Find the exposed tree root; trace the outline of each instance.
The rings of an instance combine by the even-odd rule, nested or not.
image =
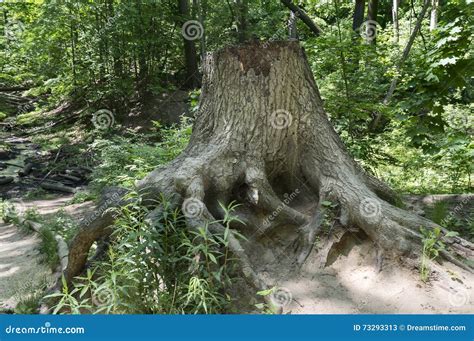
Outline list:
[[[405,257],[421,257],[423,239],[419,228],[432,229],[438,227],[435,223],[397,207],[397,195],[385,184],[364,172],[352,159],[330,124],[322,107],[322,102],[301,48],[294,42],[275,42],[264,47],[258,44],[226,49],[210,55],[204,64],[204,79],[200,108],[189,145],[181,155],[168,165],[155,170],[137,184],[137,191],[143,195],[143,205],[153,207],[162,195],[181,207],[189,227],[194,229],[208,224],[210,233],[223,233],[224,227],[215,221],[222,220],[224,213],[219,203],[227,205],[234,200],[241,204],[234,213],[245,223],[235,223],[231,227],[253,241],[285,229],[296,241],[296,248],[288,251],[288,257],[294,258],[294,264],[302,265],[312,252],[318,252],[324,267],[333,244],[353,229],[361,229],[375,244],[380,256],[379,267],[382,268],[382,255],[396,254]],[[109,233],[114,220],[110,211],[104,211],[85,221],[71,246],[67,275],[68,281],[80,274],[86,263],[88,251],[93,242]],[[241,242],[231,232],[229,247],[239,262],[244,277],[250,285],[260,290],[273,285],[263,281],[256,272],[246,250],[250,243]],[[440,254],[445,259],[469,271],[474,270],[462,259],[473,258],[474,246],[468,241],[457,237],[443,239],[449,247]],[[337,208],[333,215],[326,214],[328,200]],[[330,216],[329,231],[323,231],[322,226]],[[322,244],[315,251],[314,244],[319,238]],[[124,204],[123,194],[114,206]]]

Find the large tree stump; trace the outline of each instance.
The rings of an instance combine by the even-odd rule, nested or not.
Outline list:
[[[304,52],[297,42],[278,42],[264,43],[254,42],[237,47],[230,47],[208,55],[203,66],[204,75],[201,98],[192,136],[189,144],[183,153],[168,165],[158,168],[137,183],[137,187],[146,198],[145,205],[153,206],[162,193],[181,206],[190,228],[201,226],[207,221],[221,219],[224,215],[219,203],[227,204],[235,199],[242,204],[236,212],[244,223],[232,226],[248,236],[260,237],[283,227],[299,237],[297,251],[288,255],[301,265],[312,250],[315,238],[321,233],[321,219],[327,200],[337,205],[336,218],[340,227],[346,230],[355,227],[362,229],[381,251],[412,257],[420,256],[422,238],[419,227],[430,229],[437,227],[435,223],[395,206],[396,194],[382,182],[364,172],[349,154],[328,119]],[[94,241],[103,237],[107,227],[113,224],[113,217],[107,212],[88,221],[72,245],[67,275],[69,279],[79,274],[85,263],[88,250]],[[472,269],[463,262],[463,258],[472,258],[474,248],[471,243],[456,237],[444,239],[449,246],[442,256],[465,269]],[[236,238],[231,237],[231,249],[240,261],[244,275],[250,283],[261,288],[266,286],[255,272],[245,249]],[[283,193],[296,193],[299,206],[294,206]],[[216,233],[224,228],[217,224],[211,226]]]

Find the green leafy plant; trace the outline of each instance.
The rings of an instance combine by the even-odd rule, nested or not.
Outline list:
[[[420,269],[420,277],[423,282],[427,282],[431,271],[429,263],[434,260],[439,256],[440,252],[445,250],[446,245],[442,240],[443,237],[452,237],[458,235],[458,233],[451,231],[443,235],[442,230],[438,227],[431,230],[420,228],[420,232],[421,232],[423,236],[422,243],[423,243],[421,260]]]
[[[216,313],[228,310],[231,299],[229,292],[235,272],[234,262],[229,253],[230,224],[238,219],[232,213],[236,206],[233,202],[227,206],[221,205],[224,215],[222,220],[212,222],[192,232],[186,226],[181,212],[162,197],[159,210],[149,212],[141,203],[141,198],[136,196],[134,202],[117,211],[117,219],[109,250],[102,261],[95,264],[85,277],[77,277],[72,291],[65,287],[61,293],[57,293],[49,297],[56,300],[55,313],[69,312],[78,313],[82,312],[97,313]],[[226,228],[222,234],[214,234],[210,232],[210,225],[220,223]],[[232,232],[237,238],[244,238],[236,233]]]

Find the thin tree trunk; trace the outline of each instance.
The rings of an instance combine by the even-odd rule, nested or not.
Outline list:
[[[237,23],[238,37],[238,41],[241,43],[245,42],[248,38],[247,18],[248,12],[248,0],[236,0]]]
[[[294,12],[297,17],[301,19],[316,36],[319,36],[322,32],[322,31],[318,26],[300,7],[296,5],[290,0],[281,0],[282,4],[283,4],[292,11]]]
[[[203,28],[202,37],[201,35],[200,44],[201,60],[203,60],[206,52],[206,29],[205,24],[207,13],[207,0],[197,0],[198,4],[199,12],[199,20]]]
[[[339,19],[339,11],[338,0],[334,0],[334,2],[336,18],[338,33],[339,43],[341,47],[340,50],[340,55],[342,74],[344,83],[346,98],[349,99],[349,90],[347,77],[346,66],[346,62],[344,52],[342,49],[343,44],[342,43],[342,36]]]
[[[385,105],[389,103],[392,97],[396,87],[402,68],[410,52],[412,46],[415,40],[417,34],[420,30],[422,23],[427,11],[430,4],[430,0],[425,0],[423,7],[419,15],[416,23],[412,33],[407,44],[404,49],[403,53],[396,67],[396,72],[389,89],[383,101]]]
[[[290,10],[290,14],[288,22],[289,39],[292,40],[298,40],[298,35],[296,22],[297,18],[294,12]]]
[[[392,0],[392,15],[393,31],[395,44],[397,44],[398,46],[399,40],[399,29],[398,10],[399,5],[398,2],[400,0]]]
[[[353,15],[353,19],[352,28],[355,32],[356,31],[360,28],[364,20],[365,8],[365,0],[356,0]]]
[[[367,21],[368,21],[366,29],[368,31],[366,32],[367,42],[370,44],[376,45],[376,34],[373,32],[376,32],[377,26],[376,28],[377,24],[378,4],[379,0],[369,0],[368,5]],[[374,30],[376,31],[371,31]]]
[[[437,28],[438,16],[438,10],[439,0],[432,0],[432,5],[430,19],[430,31],[432,31],[436,29]]]
[[[189,39],[190,38],[183,33],[184,55],[185,59],[186,77],[184,84],[185,87],[190,88],[195,88],[199,86],[200,80],[198,68],[197,55],[195,45],[193,40]],[[181,27],[188,21],[190,17],[190,13],[189,4],[188,0],[179,0],[179,4],[178,8],[181,19],[180,21]]]

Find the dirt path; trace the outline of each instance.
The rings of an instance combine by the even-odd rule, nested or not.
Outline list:
[[[32,292],[49,283],[51,279],[51,269],[41,262],[41,255],[39,254],[38,247],[40,240],[38,236],[34,234],[26,234],[18,229],[18,227],[0,222],[0,308],[5,309],[13,309],[19,301],[25,298]]]
[[[33,292],[47,286],[53,282],[52,270],[42,262],[42,257],[38,250],[40,239],[36,234],[27,234],[17,227],[10,224],[7,224],[0,220],[0,309],[14,309],[20,300],[24,299]],[[36,207],[41,214],[53,214],[64,207],[71,198],[71,196],[64,196],[59,198],[48,200],[37,200],[29,202],[21,202],[23,206],[22,210],[32,207]],[[69,205],[65,210],[66,211],[79,219],[83,212],[90,204]]]

